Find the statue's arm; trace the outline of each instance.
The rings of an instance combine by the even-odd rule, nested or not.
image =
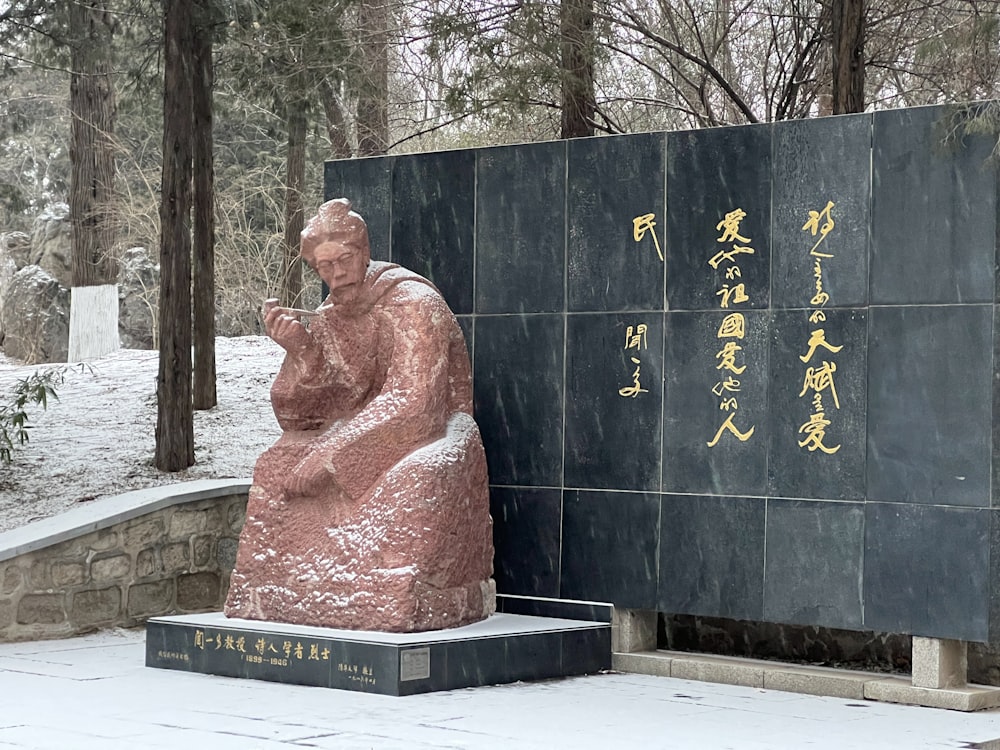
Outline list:
[[[395,289],[385,313],[392,322],[393,350],[384,386],[379,394],[355,417],[339,425],[323,448],[321,458],[324,470],[350,497],[357,498],[371,488],[383,473],[415,449],[443,436],[448,421],[448,341],[453,318],[444,300],[420,282],[404,282]]]
[[[335,365],[316,337],[306,329],[296,315],[285,312],[286,309],[265,303],[265,329],[269,336],[286,350],[286,356],[271,389],[271,404],[277,420],[284,431],[317,429],[327,418],[320,406],[326,401],[324,392],[332,386],[331,374],[335,369]]]

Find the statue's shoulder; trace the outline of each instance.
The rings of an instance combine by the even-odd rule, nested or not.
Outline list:
[[[432,282],[414,272],[395,264],[373,260],[369,269],[368,278],[374,296],[381,304],[398,305],[405,305],[418,302],[435,304],[439,302],[445,304],[442,296]]]

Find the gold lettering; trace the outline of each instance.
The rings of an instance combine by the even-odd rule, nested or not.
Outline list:
[[[815,238],[818,230],[820,236],[809,253],[817,257],[825,257],[829,258],[833,257],[832,255],[816,253],[816,248],[824,241],[826,237],[835,225],[831,212],[836,203],[829,201],[826,206],[822,211],[809,210],[809,218],[802,228],[805,231],[810,231]],[[820,219],[825,219],[824,224],[820,228],[819,223]]]
[[[716,396],[721,397],[724,392],[740,392],[740,381],[735,379],[730,376],[724,381],[717,382],[712,391]]]
[[[633,218],[633,237],[635,242],[640,242],[647,231],[651,231],[656,251],[660,260],[663,261],[664,257],[661,249],[658,240],[655,230],[656,225],[654,212]]]
[[[728,308],[730,303],[737,304],[749,301],[749,297],[745,294],[745,284],[740,283],[731,288],[728,284],[724,284],[722,288],[717,292],[717,296],[722,296],[722,300],[720,306],[723,308]]]
[[[647,393],[648,389],[642,388],[640,384],[640,361],[636,358],[631,356],[631,360],[636,366],[633,375],[633,385],[628,387],[620,388],[619,395],[623,397],[630,397],[634,398],[640,393]]]
[[[634,330],[632,326],[627,327],[626,342],[625,349],[635,348],[636,349],[646,349],[646,342],[647,324],[639,324]]]
[[[825,429],[832,423],[825,418],[825,413],[821,412],[816,412],[810,416],[809,421],[804,424],[799,428],[798,433],[806,435],[805,439],[798,442],[798,446],[807,448],[811,453],[818,449],[827,454],[833,454],[837,452],[841,446],[839,444],[831,449],[823,444],[825,436]]]
[[[734,426],[733,421],[736,412],[730,412],[730,414],[720,427],[712,440],[707,443],[707,447],[714,447],[718,442],[721,437],[723,432],[727,430],[731,432],[740,442],[744,442],[752,436],[755,430],[755,426],[753,426],[747,431],[742,433]]]
[[[825,339],[825,329],[817,329],[812,332],[807,345],[809,350],[806,355],[799,357],[802,362],[806,363],[810,361],[817,348],[821,346],[834,353],[841,351],[844,345],[834,346],[828,343]]]
[[[817,397],[823,390],[829,389],[833,398],[836,408],[840,408],[839,401],[833,379],[833,373],[836,372],[836,364],[824,360],[822,367],[817,368],[811,367],[807,368],[802,389],[799,395],[800,399],[810,389],[816,392]]]
[[[735,374],[742,374],[746,368],[746,364],[741,367],[736,367],[735,360],[737,352],[742,351],[742,347],[738,346],[735,342],[729,341],[723,347],[720,351],[716,353],[716,357],[720,362],[715,369],[724,369],[732,372]]]
[[[729,313],[723,320],[717,332],[717,338],[737,338],[742,340],[745,335],[745,319],[743,313]]]
[[[713,269],[717,269],[720,264],[724,261],[732,261],[734,257],[740,254],[754,254],[756,250],[752,247],[746,247],[733,244],[731,250],[718,252],[709,260],[709,264]]]
[[[716,225],[716,230],[720,230],[724,233],[716,240],[720,243],[735,241],[745,242],[750,242],[750,239],[739,234],[739,230],[742,219],[746,217],[746,213],[740,207],[726,214],[724,218]]]

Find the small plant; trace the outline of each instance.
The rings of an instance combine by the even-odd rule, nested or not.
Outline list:
[[[56,387],[62,385],[67,367],[58,367],[40,371],[18,381],[13,389],[13,400],[8,404],[0,405],[0,464],[10,464],[13,459],[13,449],[29,441],[27,407],[40,405],[44,410],[50,398],[58,399]]]

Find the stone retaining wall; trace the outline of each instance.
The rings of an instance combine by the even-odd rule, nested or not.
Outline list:
[[[180,503],[165,506],[162,496],[150,512],[133,511],[129,517],[42,547],[0,560],[0,642],[66,637],[106,627],[135,627],[152,616],[219,610],[225,601],[248,497],[244,490],[183,503],[184,490],[179,490]],[[102,526],[101,522],[91,522],[90,527]]]

